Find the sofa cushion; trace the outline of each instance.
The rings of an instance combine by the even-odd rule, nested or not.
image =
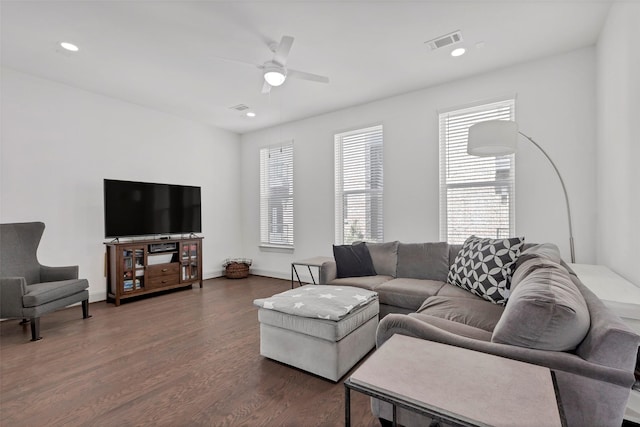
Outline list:
[[[375,270],[378,275],[396,276],[396,270],[398,254],[398,249],[399,241],[394,241],[392,242],[378,243],[366,242],[366,245],[369,251],[373,264]]]
[[[450,283],[445,283],[443,287],[438,291],[437,296],[448,297],[465,298],[469,298],[474,299],[478,298],[482,299],[481,297],[477,296],[466,290],[457,286],[449,284]]]
[[[572,281],[565,268],[549,260],[540,260],[538,266],[522,279],[511,295],[501,318],[493,331],[492,340],[494,342],[541,350],[564,351],[573,350],[583,340],[589,329],[590,323],[589,309],[580,291]]]
[[[373,290],[379,285],[393,279],[391,276],[376,275],[374,276],[367,276],[357,277],[341,278],[332,280],[326,283],[328,285],[352,286],[370,290]]]
[[[461,298],[436,296],[428,298],[417,311],[419,313],[441,318],[471,326],[484,330],[488,332],[492,332],[502,315],[504,307],[500,305],[493,304],[481,298],[472,295],[472,298]]]
[[[397,278],[376,286],[375,290],[378,294],[380,303],[410,309],[415,311],[419,308],[426,298],[435,295],[444,284],[443,282],[430,280],[403,278]]]
[[[444,242],[437,243],[399,243],[398,248],[398,257],[396,277],[402,278],[423,279],[440,281],[445,282],[449,269],[448,244]]]
[[[333,251],[337,269],[337,278],[351,277],[372,276],[376,274],[369,251],[364,242],[357,244],[349,245],[333,246]]]
[[[409,316],[440,329],[456,335],[482,341],[490,342],[491,338],[491,333],[481,329],[450,320],[420,313],[411,313]]]
[[[519,256],[521,247],[524,243],[524,238],[494,239],[488,239],[471,236],[466,241],[449,270],[446,282],[460,287],[496,304],[504,305],[509,295],[509,289],[512,270]]]
[[[27,286],[27,292],[22,298],[24,307],[35,307],[82,292],[89,287],[87,279],[72,279],[62,281],[48,282],[33,284]]]

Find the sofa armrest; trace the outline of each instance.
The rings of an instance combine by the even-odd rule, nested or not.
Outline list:
[[[572,353],[540,350],[495,343],[455,334],[431,324],[423,319],[408,315],[394,314],[389,314],[380,321],[377,332],[376,342],[378,347],[395,333],[455,346],[547,367],[552,370],[562,371],[625,387],[630,388],[634,382],[633,372],[623,370],[589,362]]]
[[[26,294],[27,290],[26,278],[22,277],[7,277],[5,278],[0,278],[0,318],[4,318],[23,317],[22,311],[23,307],[23,302],[22,297]]]
[[[320,268],[320,272],[319,283],[321,285],[325,285],[329,282],[337,278],[337,267],[335,261],[325,261]]]
[[[41,282],[50,282],[66,280],[78,279],[79,271],[79,266],[50,267],[41,265],[40,270],[40,278]]]

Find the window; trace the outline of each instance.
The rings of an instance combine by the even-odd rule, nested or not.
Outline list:
[[[260,223],[261,245],[290,247],[294,245],[293,208],[293,141],[279,145],[267,147],[260,149]]]
[[[336,244],[349,244],[355,241],[383,242],[383,130],[381,125],[335,135],[335,214]]]
[[[440,239],[452,243],[463,243],[466,238],[473,234],[480,237],[501,238],[513,236],[515,228],[514,223],[514,155],[495,157],[476,157],[467,154],[467,145],[468,129],[471,125],[482,121],[499,119],[515,120],[515,100],[508,100],[439,114],[440,150]]]

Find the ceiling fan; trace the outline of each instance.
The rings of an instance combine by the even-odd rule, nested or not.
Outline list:
[[[293,43],[294,38],[290,36],[283,36],[279,44],[273,43],[269,47],[274,54],[273,58],[261,65],[256,64],[252,64],[263,71],[264,82],[261,93],[266,94],[270,92],[272,87],[276,87],[282,85],[288,77],[324,83],[329,83],[329,78],[327,77],[306,72],[290,69],[286,67],[287,59]],[[246,62],[233,60],[236,62],[241,62],[246,64]]]

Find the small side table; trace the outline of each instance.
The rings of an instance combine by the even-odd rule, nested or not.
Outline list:
[[[318,283],[319,281],[320,269],[323,263],[329,261],[333,261],[333,258],[329,257],[319,256],[315,257],[297,261],[291,262],[291,288],[294,289],[294,272],[298,282],[301,287],[302,283],[297,271],[296,266],[305,266],[307,267],[313,283],[314,285],[317,284],[314,277],[312,272],[311,267],[316,267],[318,270]]]
[[[396,407],[400,407],[455,426],[483,426],[512,427],[531,425],[531,420],[536,420],[536,426],[565,426],[566,422],[553,374],[548,368],[458,347],[396,334],[375,351],[345,382],[345,425],[350,427],[350,390],[354,390],[390,403],[393,407],[394,425],[396,425]],[[499,405],[494,407],[495,399],[499,399]]]

